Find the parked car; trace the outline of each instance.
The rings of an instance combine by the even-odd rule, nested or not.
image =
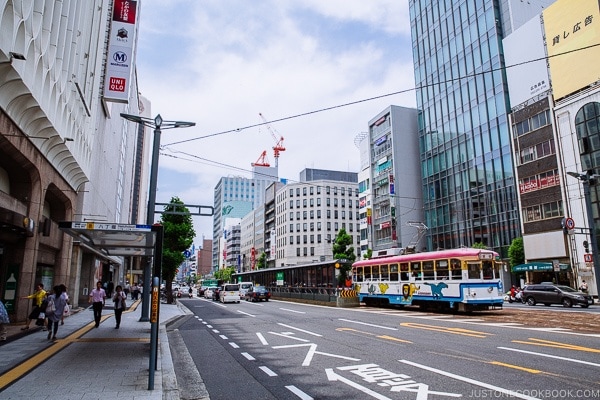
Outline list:
[[[212,300],[215,301],[219,301],[220,299],[220,293],[223,287],[221,286],[217,286],[219,287],[213,288],[212,293]]]
[[[222,286],[222,290],[219,293],[219,300],[223,303],[229,302],[233,302],[240,303],[240,284],[226,284]]]
[[[255,301],[259,301],[263,300],[267,301],[270,299],[271,295],[270,291],[265,287],[263,286],[253,286],[252,288],[248,289],[245,296],[245,300],[254,302]]]
[[[540,284],[527,285],[523,291],[523,298],[525,299],[525,303],[531,306],[541,303],[547,306],[554,304],[561,304],[565,307],[571,307],[574,305],[579,305],[582,307],[586,308],[593,304],[593,297],[584,293],[567,286],[550,284],[551,283],[544,283]]]
[[[241,282],[239,283],[240,287],[240,297],[241,299],[245,298],[246,293],[248,290],[249,289],[253,287],[253,283],[251,282]]]
[[[204,297],[207,299],[212,299],[213,297],[213,293],[216,288],[217,290],[217,287],[207,287],[204,292]]]
[[[200,296],[204,296],[204,293],[207,287],[208,286],[200,286],[197,290],[197,295]]]

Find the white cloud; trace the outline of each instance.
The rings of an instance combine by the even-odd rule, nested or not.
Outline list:
[[[353,139],[360,132],[366,130],[369,119],[391,104],[413,107],[415,103],[414,91],[340,108],[336,106],[412,88],[414,84],[406,4],[393,1],[260,1],[172,1],[145,0],[141,12],[138,52],[138,73],[140,90],[152,103],[152,114],[159,113],[166,119],[196,121],[196,127],[162,132],[162,145],[260,124],[259,112],[271,120],[309,113],[305,116],[271,124],[285,139],[286,150],[279,159],[280,176],[295,180],[303,167],[357,171],[359,162]],[[250,173],[207,164],[177,151],[247,170],[263,150],[268,150],[270,163],[274,164],[272,149],[274,141],[263,125],[170,146],[160,158],[158,202],[166,202],[175,194],[188,204],[212,205],[214,188],[221,176],[240,175],[250,177]],[[206,217],[195,223],[197,235],[212,236],[212,220]],[[316,113],[311,112],[330,107],[334,109]]]

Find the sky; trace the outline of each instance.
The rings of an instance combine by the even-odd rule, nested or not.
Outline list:
[[[252,177],[252,164],[266,149],[268,162],[275,166],[272,147],[281,136],[286,150],[279,157],[279,177],[295,182],[304,168],[359,172],[359,153],[353,138],[368,129],[368,121],[391,105],[416,107],[408,0],[139,0],[137,54],[137,76],[140,93],[151,102],[151,116],[161,115],[164,120],[196,122],[194,127],[162,131],[156,203],[167,203],[175,195],[188,205],[214,206],[214,189],[221,177],[233,176]],[[203,238],[212,239],[212,217],[193,217],[197,249]],[[259,114],[270,123],[264,126]]]

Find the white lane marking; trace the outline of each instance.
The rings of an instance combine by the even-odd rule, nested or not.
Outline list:
[[[356,321],[344,319],[339,318],[338,320],[351,323],[363,325],[385,329],[397,331],[399,329],[395,328],[378,325]]]
[[[523,350],[513,348],[503,347],[498,347],[498,349],[502,349],[510,351],[518,352],[528,354],[540,356],[568,361],[578,363],[594,366],[600,366],[600,364],[581,360],[574,359],[546,354]]]
[[[306,312],[300,311],[284,308],[280,308],[280,310],[287,311],[295,313],[304,314],[306,314]]]
[[[239,310],[237,310],[237,312],[251,317],[256,317],[256,316],[246,312]]]
[[[233,348],[237,349],[240,347],[234,342],[229,342],[229,345]]]
[[[478,386],[502,393],[504,393],[511,397],[514,397],[529,400],[541,400],[534,397],[527,396],[523,394],[500,387],[458,375],[416,363],[406,360],[397,360],[400,362],[406,364],[429,371],[435,373]]]
[[[335,373],[332,369],[328,368],[326,371],[327,377],[329,381],[339,381],[348,385],[366,394],[379,400],[392,400],[385,396],[371,390],[348,379],[343,377],[340,375]]]
[[[206,328],[212,329],[213,327],[213,326],[209,324],[205,325],[208,327]]]
[[[265,337],[260,333],[256,333],[256,334],[258,337],[261,343],[261,344],[266,345],[268,345],[268,343]]]
[[[298,397],[303,400],[313,400],[313,398],[294,386],[292,385],[288,385],[290,386],[285,386],[285,387]]]
[[[308,334],[319,337],[322,337],[322,335],[312,332],[298,328],[292,327],[292,326],[280,323],[278,323],[278,325],[286,327],[292,329]]]
[[[203,324],[207,325],[209,323],[206,321],[202,321]]]
[[[248,353],[246,352],[242,352],[241,354],[247,359],[251,361],[253,361],[256,359]]]
[[[218,334],[219,332],[220,334],[220,331],[216,329],[212,329],[213,332]]]
[[[309,348],[306,356],[304,362],[303,360],[302,366],[309,366],[315,354],[318,354],[331,357],[339,358],[352,361],[360,361],[360,359],[339,355],[317,351],[317,345],[313,343],[306,344],[291,345],[275,346],[271,347],[274,349],[280,349],[300,347],[304,347],[308,346]]]
[[[267,375],[271,377],[278,376],[277,374],[267,367],[265,366],[261,366],[258,368],[267,374]]]
[[[267,333],[269,333],[274,335],[292,339],[295,340],[303,342],[309,342],[309,340],[300,338],[293,336],[293,333],[283,333],[271,332],[271,331]]]
[[[228,340],[227,336],[224,335],[220,335],[220,339],[221,338],[224,340]]]

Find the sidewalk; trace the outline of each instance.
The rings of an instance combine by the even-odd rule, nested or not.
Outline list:
[[[108,398],[131,399],[180,399],[165,325],[190,312],[178,305],[160,304],[157,358],[157,369],[154,374],[154,389],[149,391],[149,370],[151,323],[139,321],[141,314],[140,301],[131,303],[129,309],[123,313],[120,328],[115,330],[113,303],[107,298],[99,328],[94,328],[92,308],[78,309],[64,320],[64,325],[59,325],[57,336],[58,340],[54,342],[47,340],[47,333],[32,324],[30,330],[22,331],[23,324],[9,326],[7,341],[0,343],[0,399],[104,399]]]

